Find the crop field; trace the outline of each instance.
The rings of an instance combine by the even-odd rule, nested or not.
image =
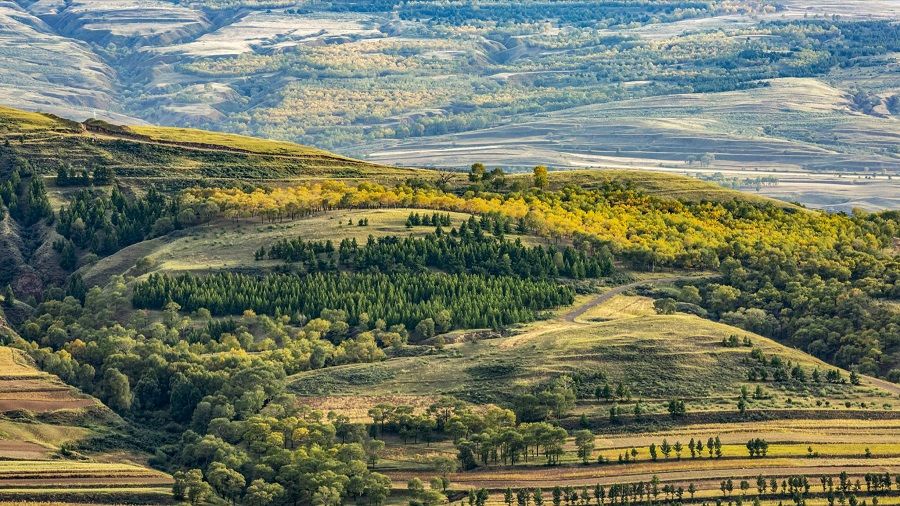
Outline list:
[[[753,496],[757,495],[756,477],[780,479],[792,475],[809,475],[812,493],[821,492],[818,478],[823,475],[835,477],[845,470],[853,483],[867,473],[896,473],[900,468],[900,443],[894,441],[900,421],[844,420],[836,423],[816,422],[819,428],[813,433],[813,422],[791,420],[746,424],[701,424],[679,427],[676,431],[635,433],[619,437],[598,436],[588,464],[582,464],[576,458],[572,441],[568,441],[566,457],[558,467],[544,466],[540,458],[510,466],[488,467],[448,476],[457,488],[482,487],[496,490],[511,487],[543,488],[545,493],[554,486],[588,487],[649,480],[656,475],[662,484],[687,487],[692,482],[697,488],[696,499],[723,497],[720,480],[750,480]],[[453,446],[446,442],[437,442],[428,447],[423,443],[402,453],[400,444],[389,444],[386,458],[378,465],[394,480],[396,488],[401,488],[413,476],[429,477],[428,461],[435,456],[452,454]],[[711,456],[705,450],[692,457],[687,441],[716,437],[722,440],[721,457]],[[652,461],[648,447],[651,442],[660,447],[664,439],[673,446],[678,442],[682,448],[680,457],[673,451],[668,458],[659,453],[657,459]],[[745,442],[753,438],[764,438],[770,443],[766,457],[749,457]],[[620,457],[629,452],[629,461],[622,463]],[[845,442],[848,431],[855,442]],[[606,463],[596,463],[600,455]]]
[[[96,400],[77,394],[75,390],[61,382],[58,378],[33,368],[21,352],[10,348],[0,347],[0,412],[19,410],[27,410],[33,412],[49,412],[61,410],[75,410],[97,405]]]
[[[681,173],[741,171],[743,177],[771,176],[786,183],[762,187],[758,193],[818,207],[848,209],[852,206],[875,209],[896,208],[897,179],[869,177],[884,170],[894,175],[900,166],[893,151],[900,141],[897,121],[888,114],[865,115],[854,110],[843,90],[817,79],[779,79],[760,89],[642,98],[577,107],[539,115],[508,125],[461,133],[432,136],[423,139],[374,141],[358,148],[368,161],[412,166],[461,167],[476,162],[524,171],[539,163],[562,169],[597,167],[612,169],[638,169]],[[711,168],[694,160],[705,153],[712,153]],[[675,188],[662,188],[675,196],[680,196]]]
[[[171,502],[171,476],[138,466],[125,464],[60,461],[19,461],[0,462],[0,501],[43,501],[102,504],[167,504]]]
[[[700,164],[688,162],[688,157],[710,152],[716,155],[713,163],[716,169],[734,168],[776,170],[824,169],[860,172],[863,168],[897,170],[898,164],[888,151],[874,148],[897,146],[898,127],[893,119],[862,115],[852,111],[845,93],[816,79],[779,79],[760,89],[715,93],[686,94],[636,99],[577,107],[543,115],[512,125],[471,132],[430,137],[413,141],[383,141],[369,146],[367,160],[408,165],[460,166],[479,161],[492,165],[526,168],[538,163],[564,168],[599,166],[613,168],[691,168]],[[839,141],[844,152],[836,153],[825,144]]]

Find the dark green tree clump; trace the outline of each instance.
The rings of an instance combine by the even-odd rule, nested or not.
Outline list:
[[[326,308],[347,311],[350,324],[356,324],[363,312],[373,319],[383,319],[389,324],[403,324],[410,330],[427,318],[434,318],[444,310],[449,310],[452,328],[495,328],[536,319],[540,311],[573,303],[574,291],[570,288],[546,281],[530,280],[508,276],[487,277],[482,275],[429,273],[408,274],[354,273],[316,273],[300,277],[286,274],[273,274],[261,277],[231,273],[217,273],[209,276],[179,276],[151,275],[148,280],[135,286],[133,298],[134,307],[160,309],[172,300],[190,312],[204,307],[216,315],[240,314],[249,309],[261,314],[280,315],[298,312],[307,315],[318,315]]]
[[[376,238],[370,236],[365,245],[360,246],[355,240],[345,239],[340,243],[335,260],[335,249],[331,242],[308,242],[301,239],[282,240],[272,245],[268,250],[262,249],[256,255],[257,260],[264,257],[302,263],[302,269],[308,272],[331,270],[341,267],[370,272],[414,272],[429,269],[437,269],[452,273],[475,273],[495,275],[513,275],[529,278],[567,277],[573,279],[602,277],[612,273],[612,258],[606,250],[590,255],[569,246],[561,248],[536,246],[527,248],[519,240],[509,241],[487,235],[473,218],[448,234],[443,233],[440,228],[434,233],[418,238],[413,237],[403,238],[392,236]]]
[[[150,236],[156,224],[158,232],[167,232],[175,227],[176,204],[152,188],[144,198],[128,199],[115,188],[109,196],[86,190],[79,191],[69,205],[60,209],[57,231],[80,248],[87,249],[100,255],[109,255],[126,246],[142,241]]]
[[[46,193],[46,189],[42,179],[34,174],[27,162],[21,161],[16,161],[8,177],[0,186],[0,206],[6,205],[11,216],[25,226],[31,226],[43,219],[53,222],[53,211]]]

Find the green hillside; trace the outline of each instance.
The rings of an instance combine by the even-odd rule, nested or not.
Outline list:
[[[44,114],[27,112],[0,106],[0,137],[5,155],[25,158],[44,174],[54,174],[61,168],[92,171],[99,166],[110,167],[123,183],[139,178],[156,178],[161,183],[175,187],[193,184],[201,180],[296,180],[314,177],[357,178],[396,180],[415,176],[417,172],[358,161],[321,150],[295,144],[199,130],[142,126],[130,127],[114,125],[98,120],[90,120],[79,123]]]
[[[78,124],[47,115],[3,110],[0,161],[0,303],[4,316],[0,356],[0,503],[20,500],[85,504],[188,503],[212,505],[437,505],[452,501],[490,506],[565,496],[573,504],[702,504],[717,498],[815,504],[833,501],[895,505],[894,476],[900,471],[898,359],[897,213],[829,215],[674,174],[602,170],[510,175],[475,164],[468,173],[379,167],[298,145],[196,130],[118,126],[93,120]]]
[[[577,380],[578,406],[567,415],[572,426],[582,414],[607,431],[609,402],[597,402],[595,387],[625,385],[629,399],[619,404],[629,418],[634,405],[641,402],[646,415],[667,415],[667,403],[673,399],[685,399],[695,420],[737,413],[736,403],[744,386],[752,393],[758,384],[766,394],[751,405],[750,410],[774,414],[782,410],[808,410],[811,417],[830,416],[827,411],[838,410],[856,413],[865,407],[894,411],[900,389],[884,390],[871,382],[860,386],[829,384],[823,377],[833,367],[806,354],[743,330],[686,313],[657,314],[652,298],[621,294],[617,289],[607,297],[585,297],[553,318],[512,332],[509,336],[491,339],[446,336],[451,343],[435,354],[394,358],[375,364],[347,365],[302,373],[290,379],[293,391],[310,397],[316,405],[331,407],[349,416],[362,417],[371,404],[342,402],[342,398],[358,396],[377,401],[394,398],[412,405],[426,405],[446,395],[478,403],[490,402],[516,407],[516,396],[525,396],[563,374]],[[782,361],[789,370],[798,365],[808,377],[818,368],[822,381],[803,384],[780,384],[769,379],[748,380],[751,371],[772,366],[761,366],[756,354]],[[741,343],[733,347],[722,344],[734,335]],[[651,280],[635,286],[652,286]]]
[[[86,499],[96,504],[138,503],[153,504],[167,504],[171,502],[171,476],[146,467],[149,446],[141,446],[130,432],[129,425],[99,401],[66,384],[55,375],[38,369],[30,357],[18,349],[0,346],[0,473],[0,503],[27,501],[60,501],[76,503]],[[8,326],[0,309],[0,337],[4,343],[21,341]],[[43,367],[52,368],[51,362],[46,362]]]

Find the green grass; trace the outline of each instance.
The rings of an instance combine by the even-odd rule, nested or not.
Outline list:
[[[575,322],[556,319],[535,323],[517,335],[447,346],[441,353],[420,356],[391,358],[381,363],[343,366],[302,373],[293,377],[292,390],[310,396],[424,396],[452,395],[476,403],[509,403],[511,393],[525,390],[561,374],[578,375],[602,371],[612,385],[622,381],[631,391],[633,401],[622,405],[626,415],[630,415],[633,402],[642,399],[646,412],[665,414],[668,399],[686,399],[689,412],[735,412],[741,385],[747,385],[752,395],[756,384],[747,380],[747,373],[753,364],[749,347],[728,348],[721,345],[722,339],[731,335],[746,336],[767,355],[801,364],[808,374],[817,366],[823,373],[830,367],[815,358],[758,335],[690,315],[649,315],[646,303],[638,304],[635,315],[623,310],[621,298],[617,297],[606,302],[613,307],[591,309]],[[888,394],[865,384],[856,388],[849,385],[775,383],[770,379],[761,384],[769,398],[750,402],[749,410],[843,410],[847,401],[853,410],[868,409],[884,410],[883,404],[898,404]],[[582,414],[601,421],[607,417],[609,405],[584,398],[571,413],[572,418]],[[592,321],[600,315],[606,321]]]
[[[4,135],[8,135],[20,133],[29,133],[50,130],[74,130],[75,123],[70,121],[61,119],[51,115],[25,111],[4,106],[0,106],[0,134]]]
[[[290,156],[335,156],[326,151],[289,142],[278,141],[246,136],[195,129],[152,126],[132,126],[127,128],[131,132],[146,137],[151,140],[169,142],[181,144],[199,144],[246,151],[263,154]]]
[[[105,165],[112,168],[121,183],[138,191],[145,190],[149,178],[162,188],[177,189],[194,185],[202,178],[219,183],[252,180],[274,182],[326,177],[354,180],[397,181],[429,174],[411,169],[401,169],[359,161],[329,152],[295,144],[199,130],[161,127],[123,127],[92,120],[81,124],[47,115],[22,111],[10,108],[0,108],[0,142],[10,144],[1,151],[28,159],[37,170],[45,174],[55,174],[57,168],[70,166],[76,169]]]

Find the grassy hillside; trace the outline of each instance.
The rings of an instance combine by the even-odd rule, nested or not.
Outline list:
[[[546,468],[539,459],[514,465],[488,466],[447,476],[455,489],[484,488],[497,492],[491,504],[499,505],[505,488],[542,488],[546,495],[555,486],[580,488],[640,481],[658,477],[662,485],[686,488],[694,484],[697,502],[722,497],[721,480],[749,480],[754,491],[756,477],[781,479],[785,474],[832,475],[848,470],[852,481],[866,473],[897,470],[900,446],[892,440],[898,429],[896,407],[900,391],[864,381],[862,385],[798,384],[747,381],[747,373],[756,361],[749,356],[754,349],[801,366],[805,370],[827,370],[831,367],[803,353],[754,334],[688,314],[661,315],[653,308],[652,299],[615,290],[600,296],[586,296],[552,320],[536,323],[502,339],[468,340],[449,345],[436,354],[392,358],[377,364],[340,366],[296,375],[290,386],[312,406],[342,414],[355,421],[370,422],[369,409],[377,405],[405,405],[420,413],[447,394],[478,403],[491,402],[509,406],[519,394],[562,374],[585,378],[602,370],[609,385],[625,384],[631,400],[597,400],[589,392],[560,423],[575,430],[586,422],[597,434],[586,466],[578,462],[574,438],[567,439],[561,467]],[[457,450],[450,440],[414,444],[387,437],[387,448],[376,469],[389,475],[398,494],[402,494],[408,480],[415,477],[427,480],[436,473],[434,462],[456,457]],[[722,458],[712,458],[704,451],[695,459],[687,449],[687,441],[720,437]],[[659,447],[663,440],[682,445],[684,455],[651,460],[649,446]],[[770,443],[767,459],[750,458],[744,443],[760,436]],[[757,384],[765,391],[764,398],[750,400],[745,414],[735,407],[744,385],[752,393]],[[666,410],[669,399],[685,399],[688,415],[672,419]],[[749,339],[753,346],[724,347],[721,341],[732,336]],[[618,422],[610,422],[609,411],[615,404],[623,414]],[[631,412],[638,402],[643,408],[639,420]],[[631,462],[620,462],[626,452]],[[599,457],[610,463],[597,464]]]
[[[398,180],[417,175],[417,171],[393,168],[354,160],[321,150],[294,144],[198,130],[157,127],[125,127],[94,120],[78,123],[43,114],[27,112],[0,106],[0,139],[3,155],[23,157],[44,174],[54,174],[59,167],[71,167],[77,171],[94,169],[101,166],[112,168],[120,181],[127,183],[146,178],[158,179],[161,184],[177,187],[197,183],[199,179],[218,180],[291,180],[313,177],[356,178]]]
[[[897,403],[898,388],[887,392],[874,385],[792,385],[748,380],[748,372],[758,364],[750,355],[753,348],[800,366],[810,373],[817,368],[823,373],[832,367],[806,354],[746,331],[688,314],[661,315],[654,311],[651,298],[615,294],[610,297],[585,297],[553,319],[537,323],[499,339],[469,340],[449,345],[438,354],[394,358],[375,364],[349,365],[302,373],[292,379],[291,388],[323,408],[333,408],[355,418],[364,417],[368,407],[361,402],[345,402],[344,396],[362,396],[374,404],[396,396],[399,402],[420,405],[446,394],[478,403],[488,402],[509,404],[516,393],[523,393],[559,375],[585,376],[600,372],[607,378],[598,384],[624,384],[631,390],[631,405],[641,399],[648,413],[665,414],[670,399],[686,399],[691,413],[702,418],[703,414],[737,412],[736,403],[743,385],[752,391],[758,383],[766,393],[766,398],[753,403],[753,410],[857,411],[865,407],[891,411]],[[597,424],[605,425],[609,404],[594,401],[592,385],[587,395],[569,415],[574,419],[584,414]],[[732,336],[749,339],[753,346],[725,347],[721,341]]]

